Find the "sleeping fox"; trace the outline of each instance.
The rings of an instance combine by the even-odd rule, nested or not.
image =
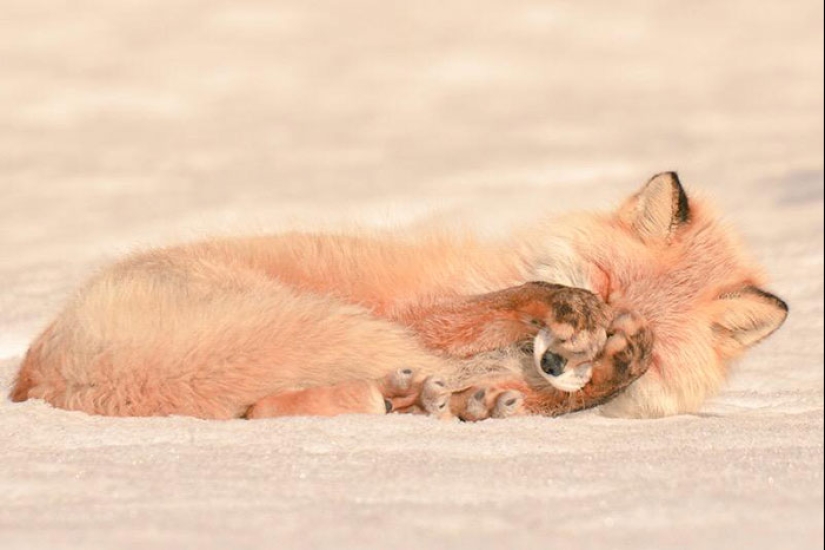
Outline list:
[[[137,254],[95,276],[32,344],[24,360],[11,395],[15,402],[37,397],[64,409],[119,416],[186,415],[209,419],[258,418],[287,415],[411,412],[473,421],[527,414],[555,415],[600,405],[610,416],[655,417],[695,411],[722,385],[729,362],[782,326],[789,309],[782,300],[762,289],[763,278],[707,204],[688,198],[675,172],[658,174],[614,212],[577,214],[538,224],[498,242],[440,234],[319,235],[294,233],[275,236],[214,240]]]

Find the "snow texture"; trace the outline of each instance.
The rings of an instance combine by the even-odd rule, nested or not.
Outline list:
[[[185,418],[113,419],[55,410],[41,402],[0,402],[0,549],[121,548],[694,548],[823,548],[823,110],[822,3],[810,1],[647,2],[337,1],[90,1],[0,0],[0,243],[0,392],[7,394],[24,348],[84,278],[130,249],[213,235],[364,224],[376,227],[461,220],[495,233],[524,220],[572,209],[611,207],[654,172],[677,168],[690,190],[712,196],[746,240],[793,311],[784,329],[741,361],[724,391],[699,414],[654,421],[612,420],[592,411],[559,419],[529,418],[464,425],[403,416],[210,422]]]

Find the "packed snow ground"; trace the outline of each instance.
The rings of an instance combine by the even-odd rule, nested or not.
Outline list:
[[[208,422],[184,418],[114,420],[55,410],[40,402],[14,404],[0,398],[0,548],[503,548],[821,548],[823,543],[823,185],[822,3],[812,2],[500,2],[290,1],[72,2],[0,1],[0,225],[0,392],[7,394],[24,348],[78,285],[99,267],[131,249],[210,235],[359,224],[387,226],[454,220],[498,232],[520,221],[570,209],[611,207],[656,171],[677,168],[690,189],[713,196],[771,274],[773,290],[790,302],[793,313],[782,331],[742,360],[726,389],[699,414],[653,421],[612,420],[590,412],[559,419],[529,418],[464,425],[403,416]]]

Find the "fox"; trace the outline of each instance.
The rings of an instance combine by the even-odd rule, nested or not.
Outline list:
[[[764,288],[765,276],[707,200],[688,196],[675,171],[656,174],[614,211],[569,213],[512,230],[506,237],[482,238],[471,233],[377,231],[348,234],[287,232],[283,234],[216,238],[135,253],[94,275],[28,348],[9,397],[15,402],[40,398],[55,407],[97,415],[124,416],[182,415],[215,420],[354,414],[412,413],[471,421],[527,415],[555,416],[598,406],[608,416],[651,418],[697,412],[705,401],[720,390],[735,359],[779,329],[789,314],[788,304]]]

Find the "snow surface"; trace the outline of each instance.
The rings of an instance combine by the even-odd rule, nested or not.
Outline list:
[[[612,420],[590,412],[559,419],[530,418],[463,425],[402,416],[215,422],[186,419],[111,419],[55,410],[40,402],[0,403],[0,548],[606,548],[823,548],[823,111],[822,3],[815,2],[586,2],[284,1],[76,2],[0,1],[0,216],[0,392],[6,395],[24,347],[78,285],[101,265],[135,248],[218,234],[360,223],[388,227],[443,219],[469,221],[493,233],[521,220],[569,209],[611,206],[657,171],[677,168],[688,187],[712,196],[742,233],[793,310],[785,329],[742,360],[726,389],[699,414],[656,421]]]

